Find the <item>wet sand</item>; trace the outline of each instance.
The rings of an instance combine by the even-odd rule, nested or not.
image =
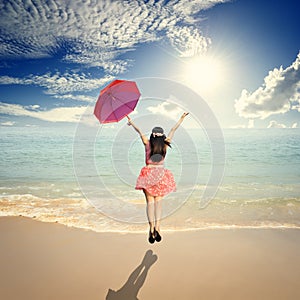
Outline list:
[[[219,229],[172,233],[164,233],[162,242],[151,245],[147,242],[147,228],[144,234],[99,233],[67,227],[63,225],[52,223],[45,223],[22,217],[0,217],[1,246],[0,251],[1,262],[0,283],[0,298],[12,300],[55,299],[71,300],[93,299],[132,300],[130,299],[151,300],[186,299],[191,300],[232,299],[292,299],[300,299],[299,279],[300,275],[300,229]],[[108,294],[109,289],[116,291]]]

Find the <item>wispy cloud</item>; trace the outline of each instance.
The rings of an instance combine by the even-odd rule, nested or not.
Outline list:
[[[227,0],[187,0],[181,1],[176,0],[172,1],[169,1],[170,6],[172,6],[173,10],[178,13],[180,13],[187,22],[191,23],[195,22],[194,15],[195,14],[200,11],[203,10],[210,8],[216,4],[221,3],[225,3],[229,1]]]
[[[0,113],[2,114],[14,116],[19,116],[30,117],[46,121],[53,122],[79,122],[81,115],[86,111],[86,107],[82,106],[74,107],[61,107],[48,110],[32,110],[21,105],[16,104],[0,103]]]
[[[69,94],[65,94],[63,95],[55,95],[52,97],[60,99],[66,99],[79,101],[88,102],[94,102],[98,99],[95,97],[84,95],[77,95]]]
[[[111,0],[97,1],[93,0],[79,1],[51,0],[47,1],[39,0],[32,1],[9,0],[1,2],[0,18],[1,38],[0,57],[22,57],[37,58],[50,56],[62,49],[67,51],[63,58],[68,61],[102,67],[109,73],[117,74],[125,71],[132,62],[128,59],[117,60],[119,54],[134,49],[137,44],[156,41],[162,39],[169,39],[171,44],[183,56],[193,55],[203,51],[207,48],[209,40],[203,36],[196,25],[199,20],[196,16],[199,12],[225,0],[171,0],[167,2],[162,0],[155,1],[151,0],[146,2],[141,0],[125,1],[117,1]]]
[[[12,77],[8,76],[0,76],[0,84],[6,85],[4,84],[31,85],[35,85],[40,86],[46,89],[45,93],[50,94],[61,94],[68,93],[76,91],[88,91],[100,88],[103,85],[110,81],[115,77],[108,75],[102,78],[90,78],[84,74],[80,74],[72,73],[74,74],[67,73],[63,74],[57,73],[53,74],[49,73],[43,75],[32,75],[27,77],[21,78]]]
[[[32,110],[36,110],[40,108],[40,105],[34,104],[35,105],[30,105],[26,107]]]
[[[239,99],[235,101],[235,109],[238,114],[246,118],[259,118],[264,119],[275,114],[285,113],[292,109],[298,109],[300,102],[300,51],[296,59],[290,66],[285,69],[281,66],[278,70],[277,68],[269,72],[268,76],[265,77],[264,84],[251,94],[247,90],[243,90]]]
[[[16,123],[13,121],[8,121],[0,123],[2,127],[3,126],[12,126]]]
[[[189,57],[204,53],[205,53],[211,41],[210,39],[203,36],[201,34],[197,29],[191,26],[183,26],[181,27],[177,26],[173,26],[167,30],[167,36],[170,40],[172,46],[178,51],[180,56],[185,57]]]

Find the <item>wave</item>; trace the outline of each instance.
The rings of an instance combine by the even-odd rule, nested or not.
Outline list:
[[[300,229],[300,199],[274,199],[270,202],[247,201],[241,202],[235,201],[231,202],[227,201],[213,201],[206,209],[202,210],[197,207],[193,201],[189,201],[176,212],[172,215],[165,217],[162,224],[165,232],[206,230],[213,229],[256,228],[291,228]],[[120,222],[114,220],[104,215],[91,205],[83,198],[69,198],[63,197],[52,199],[43,198],[28,194],[17,194],[13,195],[0,197],[0,216],[19,216],[26,217],[43,222],[59,223],[69,227],[73,227],[98,232],[133,233],[145,233],[147,230],[147,220],[145,214],[145,222],[139,224]]]

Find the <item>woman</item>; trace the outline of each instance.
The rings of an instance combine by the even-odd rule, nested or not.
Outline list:
[[[132,121],[127,115],[128,125],[133,127],[140,136],[145,147],[145,154],[146,166],[141,169],[135,188],[143,191],[145,195],[147,203],[147,215],[150,228],[148,241],[152,243],[161,241],[162,238],[160,234],[160,222],[162,207],[162,197],[176,189],[176,184],[173,175],[169,170],[164,168],[164,161],[167,151],[167,147],[171,147],[171,141],[175,132],[188,114],[189,113],[184,113],[179,120],[171,130],[167,138],[161,127],[153,127],[149,140]]]

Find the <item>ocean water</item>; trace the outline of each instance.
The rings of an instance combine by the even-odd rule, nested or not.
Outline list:
[[[85,134],[79,134],[75,127],[30,127],[26,128],[10,127],[1,127],[0,140],[1,153],[0,162],[0,216],[24,216],[47,222],[56,222],[67,225],[102,232],[145,232],[147,225],[144,194],[134,189],[135,181],[140,169],[144,166],[144,150],[142,144],[131,128],[116,127],[103,127],[95,134],[87,128]],[[168,151],[165,164],[173,173],[177,183],[177,191],[167,196],[163,201],[164,212],[162,226],[164,231],[205,229],[210,228],[259,227],[300,228],[300,129],[223,129],[225,151],[224,162],[215,158],[212,143],[203,129],[182,130],[178,129],[172,147]],[[208,188],[213,188],[214,196],[205,207],[201,207],[201,198]],[[218,178],[224,166],[224,171],[221,184],[211,187],[210,179]]]

